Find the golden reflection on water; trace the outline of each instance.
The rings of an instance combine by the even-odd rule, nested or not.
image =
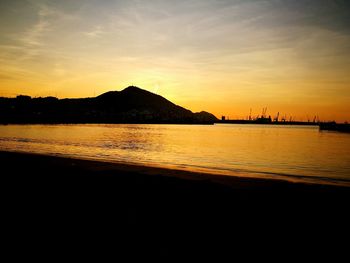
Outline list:
[[[212,126],[170,125],[22,125],[0,126],[0,150],[21,151],[79,157],[84,158],[152,165],[197,171],[216,173],[262,176],[267,177],[275,177],[279,175],[284,175],[294,179],[304,177],[345,180],[350,180],[350,135],[346,134],[327,132],[319,132],[317,127],[292,126],[250,125],[216,125]]]

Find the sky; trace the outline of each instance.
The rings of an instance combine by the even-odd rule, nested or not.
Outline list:
[[[323,120],[350,121],[350,1],[344,0],[188,0],[36,0],[0,0],[0,96],[12,97],[21,94],[33,96],[55,96],[62,98],[91,97],[112,90],[121,90],[130,85],[134,85],[165,97],[174,103],[195,111],[207,110],[219,117],[224,115],[230,118],[247,118],[251,109],[254,116],[261,114],[262,108],[267,107],[270,115],[274,116],[278,113],[302,120],[313,119],[316,114]]]

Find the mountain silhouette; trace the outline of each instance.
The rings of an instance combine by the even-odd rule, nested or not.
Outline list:
[[[33,98],[21,95],[14,98],[0,98],[0,123],[163,123],[186,124],[211,124],[218,120],[213,114],[206,112],[193,113],[189,110],[174,104],[168,100],[161,96],[147,91],[134,86],[131,86],[121,91],[111,91],[93,98],[69,99],[59,99],[54,97],[38,98]]]

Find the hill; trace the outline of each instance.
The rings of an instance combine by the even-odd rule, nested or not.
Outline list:
[[[211,124],[218,120],[214,115],[206,112],[193,113],[190,111],[171,102],[163,97],[131,85],[122,91],[111,91],[93,98],[69,99],[59,99],[54,97],[38,98],[33,98],[21,95],[14,98],[0,98],[0,123],[99,123],[158,123],[191,124]]]

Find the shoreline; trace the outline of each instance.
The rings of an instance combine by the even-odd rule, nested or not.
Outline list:
[[[134,172],[143,173],[146,175],[159,175],[190,180],[198,181],[202,180],[209,181],[233,187],[237,185],[245,185],[248,187],[253,184],[265,185],[274,184],[294,184],[324,187],[341,187],[350,188],[350,181],[319,177],[298,176],[286,174],[265,173],[251,172],[245,172],[229,173],[223,170],[217,173],[198,169],[197,171],[188,169],[180,169],[176,167],[176,165],[167,167],[154,164],[146,165],[148,164],[129,163],[116,161],[112,161],[104,159],[98,159],[58,155],[53,154],[33,153],[14,151],[4,151],[0,150],[0,155],[8,153],[31,156],[57,158],[64,162],[74,161],[79,163],[80,165],[91,168],[96,167],[103,167],[103,169],[115,172]]]
[[[310,177],[310,181],[301,181],[309,179],[303,177],[294,181],[289,178],[283,178],[283,175],[276,175],[278,178],[260,177],[255,177],[253,173],[246,176],[242,174],[232,175],[225,174],[225,172],[215,174],[207,172],[193,171],[179,169],[168,167],[164,167],[152,165],[146,165],[133,163],[115,162],[101,159],[97,160],[86,158],[82,158],[51,155],[47,154],[6,151],[0,150],[0,159],[7,158],[10,162],[22,161],[19,159],[28,158],[33,159],[33,161],[55,163],[51,166],[57,166],[66,169],[71,165],[78,167],[92,173],[104,172],[108,172],[112,174],[125,173],[136,173],[148,176],[161,176],[165,178],[173,178],[195,182],[207,182],[224,185],[234,189],[241,188],[264,188],[282,186],[287,186],[296,188],[300,187],[326,189],[335,189],[337,188],[350,189],[349,182],[339,183],[341,182],[320,182]]]

